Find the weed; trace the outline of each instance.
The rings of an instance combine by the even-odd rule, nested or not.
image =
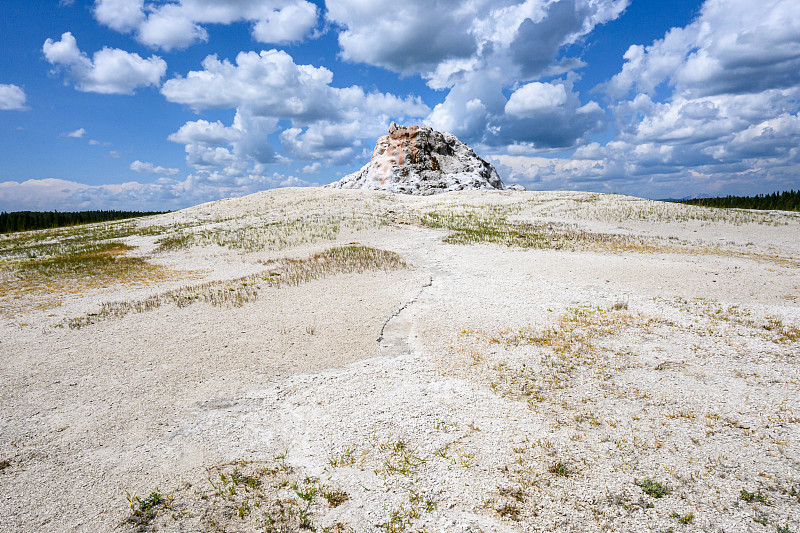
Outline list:
[[[776,526],[777,529],[777,533],[793,533],[789,528],[787,522],[787,524],[783,526],[779,526],[781,525]]]
[[[760,491],[756,493],[749,492],[743,488],[740,493],[740,499],[746,502],[754,502],[767,503],[767,499],[765,495],[763,495]]]
[[[250,505],[250,498],[245,498],[241,504],[236,507],[237,517],[242,518],[250,514],[251,510]]]
[[[412,489],[409,492],[409,500],[412,510],[410,514],[415,515],[418,517],[420,513],[419,510],[423,510],[427,512],[432,512],[436,507],[436,502]]]
[[[521,510],[516,504],[512,503],[507,503],[502,506],[496,509],[496,511],[501,517],[509,519],[513,521],[520,521],[521,517]]]
[[[261,486],[261,482],[257,475],[248,475],[241,473],[239,469],[235,468],[230,477],[233,484],[239,485],[243,485],[252,489],[256,489]]]
[[[647,494],[652,497],[656,498],[660,498],[670,493],[670,489],[666,486],[656,481],[647,478],[644,479],[635,483]]]
[[[435,455],[444,459],[448,459],[449,457],[447,453],[449,448],[450,447],[452,443],[449,443],[440,448],[434,448],[434,455]]]
[[[279,461],[279,465],[282,471],[288,472],[291,471],[291,467],[288,466],[286,462],[286,458],[288,455],[289,451],[288,447],[284,452],[284,453],[279,455],[275,457],[275,460]]]
[[[438,431],[442,431],[447,432],[458,429],[458,422],[451,422],[444,420],[437,419],[434,424],[434,429]]]
[[[499,491],[500,495],[512,498],[516,501],[522,503],[525,501],[526,496],[524,490],[520,488],[501,488]]]
[[[293,477],[292,468],[284,463],[286,452],[268,465],[242,461],[220,465],[208,469],[212,491],[194,493],[194,502],[190,505],[181,504],[181,509],[191,509],[190,515],[200,515],[206,527],[202,530],[227,531],[265,531],[269,533],[287,533],[305,530],[326,531],[315,526],[314,510],[321,509],[321,504],[329,508],[340,506],[350,498],[344,490],[324,485],[315,477]],[[338,527],[328,531],[344,532],[346,528]],[[174,512],[177,521],[184,515]]]
[[[570,472],[567,466],[563,462],[559,461],[552,464],[548,469],[549,472],[558,476],[562,476],[564,477],[569,476]]]
[[[346,492],[339,490],[329,490],[323,492],[323,496],[327,501],[330,507],[337,507],[341,505],[345,502],[350,498]]]
[[[612,309],[617,311],[622,310],[627,310],[629,305],[628,297],[627,296],[623,297],[625,298],[619,299],[612,305]]]
[[[353,446],[348,446],[342,453],[338,455],[331,455],[329,459],[329,464],[333,467],[342,467],[351,466],[356,463],[356,448]]]
[[[676,512],[673,512],[670,516],[675,519],[680,523],[685,525],[686,524],[691,524],[694,520],[694,516],[693,512],[689,512],[689,513],[683,516]]]
[[[154,252],[156,254],[187,248],[191,246],[194,241],[194,236],[190,233],[176,233],[162,238],[157,241],[158,245]]]
[[[311,502],[318,491],[318,487],[313,484],[318,480],[306,477],[301,485],[296,481],[291,484],[291,487],[299,498],[307,502]]]
[[[417,473],[419,468],[426,463],[425,459],[414,454],[415,450],[410,447],[405,441],[399,439],[396,441],[383,443],[379,447],[387,454],[380,468],[376,469],[376,473],[380,473],[386,476],[398,474],[405,475],[412,475]]]
[[[156,489],[143,499],[133,494],[126,492],[126,497],[128,504],[131,513],[126,520],[131,523],[141,526],[149,523],[156,517],[159,510],[170,509],[172,506],[172,496],[163,496],[160,491]]]
[[[400,533],[404,531],[406,527],[411,525],[412,521],[407,515],[402,508],[392,508],[389,512],[389,518],[387,522],[377,526],[386,533]]]
[[[458,461],[459,465],[463,468],[468,469],[472,467],[474,463],[475,455],[474,453],[459,453],[459,457]]]

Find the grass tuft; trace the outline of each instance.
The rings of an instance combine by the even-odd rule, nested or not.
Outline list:
[[[143,499],[134,494],[126,493],[130,514],[125,521],[140,526],[145,526],[153,520],[161,510],[171,509],[172,505],[172,496],[165,496],[157,489]]]
[[[555,475],[559,476],[566,477],[570,475],[570,471],[567,466],[567,465],[560,461],[559,461],[552,464],[548,469],[549,472]]]
[[[648,478],[646,478],[636,483],[643,491],[646,494],[654,498],[660,498],[669,494],[670,490],[667,486]]]
[[[740,493],[740,500],[747,502],[754,502],[767,503],[767,499],[765,495],[763,495],[760,491],[755,493],[749,492],[743,488]]]

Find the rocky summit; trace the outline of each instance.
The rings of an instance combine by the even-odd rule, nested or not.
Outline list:
[[[392,121],[388,134],[378,139],[370,162],[359,170],[327,186],[335,188],[384,190],[394,192],[419,195],[430,195],[444,192],[471,189],[517,189],[521,186],[506,187],[493,166],[479,157],[465,144],[449,133],[442,133],[425,126],[399,126]]]

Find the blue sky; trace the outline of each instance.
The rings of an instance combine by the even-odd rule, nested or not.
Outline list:
[[[75,0],[30,2],[0,0],[0,210],[172,209],[276,187],[326,184],[366,164],[377,137],[387,131],[389,122],[422,123],[456,135],[495,165],[504,181],[539,190],[565,189],[623,193],[652,198],[761,193],[800,188],[800,6],[796,0],[410,0]]]

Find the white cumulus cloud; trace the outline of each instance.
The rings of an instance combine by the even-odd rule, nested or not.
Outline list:
[[[528,118],[537,114],[537,112],[541,112],[556,108],[565,104],[567,100],[567,95],[564,86],[560,84],[533,82],[523,86],[512,93],[505,107],[506,114],[524,118]]]
[[[208,145],[220,145],[234,142],[241,137],[242,132],[232,127],[226,127],[219,121],[211,122],[204,120],[186,122],[178,131],[168,136],[168,140],[178,143],[184,144],[197,143]]]
[[[168,176],[177,175],[180,171],[176,168],[168,168],[154,165],[153,163],[136,160],[130,164],[130,169],[138,173],[160,174]]]
[[[138,87],[158,86],[167,69],[167,64],[162,58],[155,56],[144,59],[137,54],[106,47],[94,53],[91,59],[79,49],[75,38],[69,31],[61,35],[61,41],[46,40],[43,46],[43,52],[48,62],[64,72],[67,79],[73,83],[78,90],[86,92],[94,92],[104,94],[133,94]]]
[[[688,97],[699,97],[717,94],[751,94],[773,89],[783,89],[800,84],[800,19],[797,15],[797,4],[795,0],[708,0],[703,4],[699,17],[684,28],[674,28],[648,46],[634,45],[626,52],[624,68],[608,83],[607,91],[615,96],[623,96],[633,90],[651,95],[662,82],[674,87],[676,92]]]
[[[190,174],[185,180],[163,177],[151,183],[143,183],[134,181],[116,184],[90,185],[69,180],[50,178],[0,182],[0,211],[24,210],[45,211],[57,210],[64,211],[74,211],[96,209],[139,210],[175,210],[222,198],[237,197],[267,189],[286,186],[307,186],[312,184],[295,176],[278,173],[249,174],[235,179],[218,172],[202,173]]]
[[[0,84],[0,110],[23,110],[27,109],[26,104],[26,95],[23,89],[13,84]]]
[[[302,169],[303,174],[318,174],[321,170],[323,165],[319,162],[312,163],[314,164],[304,166]]]
[[[82,138],[87,132],[84,128],[80,128],[73,131],[64,134],[64,136],[72,138]]]
[[[684,27],[672,28],[652,43],[637,43],[627,48],[621,70],[598,89],[603,92],[615,127],[614,140],[602,143],[579,137],[572,157],[532,157],[543,138],[533,132],[531,142],[517,142],[493,156],[504,179],[520,182],[531,188],[619,191],[659,198],[701,194],[747,194],[798,187],[796,170],[800,164],[800,24],[794,0],[706,0],[695,19]],[[579,107],[569,103],[571,91],[564,85],[568,103],[562,103],[561,93],[552,87],[558,80],[547,83],[535,82],[519,86],[504,106],[508,117],[520,119],[503,124],[486,119],[487,126],[497,125],[511,139],[519,141],[532,131],[527,128],[514,132],[514,123],[524,124],[527,114],[541,122],[563,130],[564,119],[595,114],[599,119],[600,106],[592,100]],[[441,108],[452,104],[465,105],[453,90]],[[558,118],[557,109],[572,108],[571,112]],[[536,121],[527,124],[535,129]]]
[[[586,100],[572,90],[572,71],[585,65],[581,59],[568,54],[568,46],[579,42],[597,26],[618,18],[630,0],[467,0],[457,3],[410,0],[400,3],[384,0],[328,0],[326,18],[337,29],[342,58],[383,67],[404,74],[422,76],[433,89],[449,89],[444,101],[437,105],[425,121],[435,127],[448,131],[475,145],[525,145],[527,150],[563,148],[575,145],[597,129],[603,113],[598,104]],[[556,133],[540,127],[532,129],[520,121],[546,121],[554,119],[550,103],[566,109],[555,125]],[[544,84],[537,79],[562,75],[564,79]],[[567,112],[582,111],[573,119],[566,118]],[[509,90],[514,94],[510,103],[507,95]],[[515,132],[527,134],[514,139]]]
[[[268,141],[269,134],[278,133],[285,154],[299,160],[333,159],[343,163],[362,153],[366,142],[372,144],[376,136],[384,133],[390,120],[418,119],[430,111],[418,97],[401,98],[391,94],[375,92],[368,93],[358,86],[339,88],[333,86],[333,74],[327,68],[296,64],[286,51],[270,50],[259,52],[240,52],[233,62],[210,55],[202,62],[203,70],[193,71],[165,82],[161,90],[167,100],[186,105],[197,111],[208,109],[237,109],[236,117],[231,125],[201,120],[188,122],[168,138],[172,141],[186,144],[187,164],[197,167],[225,167],[230,172],[246,173],[248,166],[282,161]],[[280,133],[279,120],[290,120],[291,126]]]
[[[225,1],[215,0],[180,0],[173,2],[134,0],[96,0],[93,9],[94,17],[101,23],[119,32],[132,32],[140,43],[165,50],[185,48],[195,43],[208,40],[208,33],[204,26],[210,24],[229,24],[248,21],[251,25],[251,34],[256,41],[267,43],[285,43],[299,41],[309,35],[318,22],[318,9],[315,4],[304,0],[262,0],[258,1],[244,0]]]
[[[775,188],[795,188],[792,168],[800,162],[798,115],[800,107],[800,21],[796,15],[796,2],[789,0],[707,0],[694,21],[682,28],[672,28],[661,38],[648,45],[633,45],[626,51],[622,70],[601,87],[609,97],[617,126],[617,139],[605,145],[595,145],[577,151],[574,157],[608,167],[613,166],[620,175],[630,178],[647,176],[653,189],[683,186],[683,191],[668,193],[672,195],[713,194],[720,189],[748,194],[759,191],[757,186],[745,190],[744,174],[751,183],[773,183]]]

